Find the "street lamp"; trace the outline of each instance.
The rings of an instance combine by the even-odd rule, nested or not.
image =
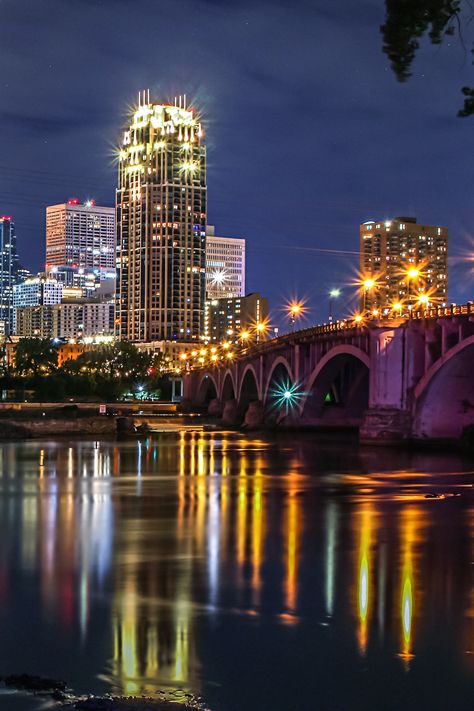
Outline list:
[[[257,343],[260,339],[260,336],[264,334],[266,330],[266,326],[263,322],[258,322],[256,325],[256,337]]]
[[[333,320],[333,300],[338,298],[341,294],[341,290],[336,288],[329,290],[329,322],[331,323]]]
[[[406,271],[407,283],[407,287],[408,307],[411,315],[412,287],[412,283],[414,280],[419,278],[420,274],[420,270],[415,267],[411,267]]]
[[[376,284],[375,280],[372,278],[368,278],[363,281],[364,294],[363,303],[363,311],[365,312],[367,309],[367,298],[368,292],[374,288]]]
[[[302,314],[303,309],[303,305],[297,302],[293,302],[288,306],[288,311],[290,318],[290,323],[293,331],[295,324],[296,319]]]
[[[425,310],[428,308],[429,304],[429,298],[427,294],[421,294],[420,296],[419,294],[418,300],[419,304],[424,307],[424,311]]]

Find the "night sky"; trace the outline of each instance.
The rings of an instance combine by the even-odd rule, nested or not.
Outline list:
[[[460,87],[474,82],[470,55],[456,38],[438,48],[424,44],[409,84],[398,84],[383,53],[379,28],[384,18],[384,0],[267,0],[0,0],[0,213],[15,217],[21,262],[35,271],[44,267],[45,206],[65,201],[69,197],[94,197],[99,204],[113,205],[116,179],[114,152],[129,110],[141,89],[149,88],[155,100],[165,100],[185,92],[203,113],[208,145],[208,220],[219,234],[247,238],[247,289],[269,296],[273,322],[282,322],[282,304],[292,296],[308,298],[308,323],[327,319],[327,289],[350,283],[355,274],[360,221],[415,214],[419,221],[450,227],[450,301],[459,301],[474,297],[468,254],[473,233],[472,160],[474,145],[474,120],[455,117],[462,103]],[[346,286],[339,313],[349,304],[351,288]],[[342,250],[345,254],[324,253],[317,249]]]

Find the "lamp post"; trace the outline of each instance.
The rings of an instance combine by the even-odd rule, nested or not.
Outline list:
[[[302,310],[302,304],[295,302],[290,304],[289,309],[288,308],[290,318],[291,330],[294,331],[296,318],[300,317]]]
[[[420,272],[418,268],[413,267],[408,269],[406,273],[407,279],[407,293],[409,314],[411,315],[412,305],[412,281],[416,279],[420,276]]]
[[[265,332],[266,328],[265,324],[261,322],[260,322],[256,324],[256,341],[259,342],[260,340],[260,336],[263,336]]]
[[[364,280],[363,284],[364,292],[363,304],[363,308],[364,314],[367,310],[367,296],[369,291],[374,288],[376,283],[374,279],[370,278],[368,278]]]
[[[418,303],[425,308],[422,310],[426,311],[428,309],[429,303],[429,298],[427,294],[421,294],[418,299]]]
[[[329,322],[332,323],[333,319],[333,301],[339,297],[341,293],[340,289],[334,288],[336,289],[331,289],[329,293]]]

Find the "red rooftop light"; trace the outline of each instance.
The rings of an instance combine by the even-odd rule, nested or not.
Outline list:
[[[68,199],[68,205],[77,205],[79,201],[78,200],[77,198],[70,198],[72,199]]]
[[[0,215],[0,220],[4,220],[11,221],[12,219],[12,217],[10,216],[2,215],[1,217]]]

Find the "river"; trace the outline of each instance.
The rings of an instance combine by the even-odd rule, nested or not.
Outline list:
[[[78,692],[144,694],[165,690],[170,698],[202,697],[211,711],[411,711],[416,709],[468,711],[474,704],[474,462],[452,454],[361,448],[345,434],[327,439],[310,434],[258,435],[233,433],[181,432],[128,441],[34,441],[0,444],[0,675],[25,671],[63,679]],[[40,709],[37,699],[1,693],[1,710]]]

